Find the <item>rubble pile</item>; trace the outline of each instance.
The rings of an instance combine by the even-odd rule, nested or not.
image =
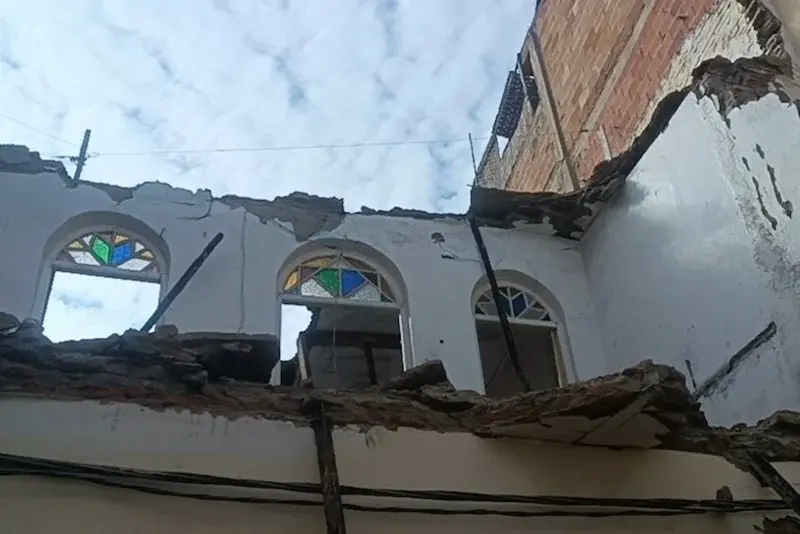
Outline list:
[[[649,420],[654,442],[645,446],[722,455],[738,462],[746,450],[757,450],[773,461],[800,460],[800,413],[781,412],[753,427],[711,428],[687,388],[682,374],[672,368],[647,361],[618,373],[564,386],[495,400],[472,391],[454,389],[440,361],[429,361],[389,380],[386,384],[362,390],[333,390],[269,385],[230,377],[237,374],[246,378],[259,365],[272,368],[277,360],[265,359],[256,339],[249,336],[206,333],[179,334],[174,327],[160,326],[153,335],[131,331],[104,339],[52,343],[44,336],[40,325],[34,320],[21,321],[0,312],[0,392],[4,397],[17,396],[54,399],[133,403],[156,410],[174,409],[208,413],[226,418],[255,417],[308,424],[309,406],[323,404],[327,415],[335,425],[381,426],[391,429],[406,427],[443,432],[469,432],[488,437],[517,436],[565,442],[599,444],[581,439],[606,423],[622,438],[622,446],[644,446],[638,442],[624,442],[630,429],[621,425],[635,416]]]

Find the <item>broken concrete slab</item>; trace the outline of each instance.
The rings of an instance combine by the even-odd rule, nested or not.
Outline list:
[[[425,386],[434,386],[447,383],[449,382],[443,363],[439,360],[432,360],[424,363],[396,376],[389,379],[386,384],[381,387],[385,390],[415,390],[420,389]]]
[[[307,426],[307,406],[320,402],[335,425],[379,426],[391,429],[405,427],[443,432],[468,432],[487,437],[519,437],[567,443],[621,447],[662,448],[722,455],[735,461],[748,449],[756,449],[772,460],[800,460],[800,414],[781,413],[753,428],[712,429],[687,389],[683,375],[669,367],[645,362],[624,371],[563,387],[494,400],[472,391],[457,391],[447,380],[441,362],[432,361],[392,379],[392,387],[375,387],[365,390],[326,390],[248,383],[231,377],[242,371],[236,362],[252,360],[253,340],[246,336],[191,334],[141,334],[133,331],[106,339],[72,341],[52,344],[34,328],[25,328],[0,338],[0,392],[3,396],[130,403],[160,411],[170,409],[212,414],[230,419],[249,417],[288,421]]]

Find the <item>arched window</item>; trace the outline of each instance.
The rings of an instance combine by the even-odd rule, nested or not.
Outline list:
[[[499,281],[499,301],[495,301],[490,287],[485,283],[474,300],[474,313],[480,353],[484,375],[486,395],[499,397],[522,393],[522,385],[508,354],[508,348],[499,321],[499,310],[503,311],[508,320],[522,372],[533,390],[539,390],[557,387],[565,383],[566,379],[559,336],[559,325],[553,313],[535,293],[527,288],[510,282]]]
[[[287,344],[282,343],[282,359],[296,361],[300,378],[311,378],[315,387],[328,388],[360,388],[380,384],[404,370],[402,338],[406,326],[401,294],[395,284],[386,277],[381,269],[371,263],[367,257],[337,250],[336,252],[307,256],[292,267],[281,281],[282,325],[287,326],[289,321],[297,321],[297,306],[304,306],[312,313],[304,321],[305,327],[282,328],[282,335]],[[297,343],[292,345],[295,334]]]
[[[396,300],[391,286],[375,268],[358,259],[339,254],[315,257],[302,263],[290,272],[285,281],[283,291],[289,295],[322,298],[344,299],[356,302],[376,302],[395,303]]]
[[[499,286],[500,300],[499,306],[510,320],[533,321],[550,323],[554,326],[550,313],[533,293],[525,289],[510,285]],[[474,312],[477,318],[494,318],[498,316],[498,307],[495,303],[490,288],[487,288],[476,301]]]
[[[80,266],[89,266],[103,269],[104,273],[117,277],[127,278],[126,272],[139,273],[146,278],[158,279],[160,275],[158,263],[155,255],[151,249],[139,240],[123,232],[112,230],[87,233],[69,242],[60,252],[56,258],[56,265],[72,271],[81,271]],[[92,270],[93,274],[101,274],[96,270]]]
[[[166,260],[160,252],[136,233],[111,225],[89,225],[75,231],[66,231],[55,237],[43,270],[43,286],[47,291],[41,315],[46,335],[55,341],[74,339],[103,337],[132,328],[141,328],[157,306],[166,284]]]

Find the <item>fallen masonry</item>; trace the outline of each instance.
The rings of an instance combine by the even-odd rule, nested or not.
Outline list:
[[[471,391],[458,391],[450,384],[440,361],[431,361],[403,373],[382,386],[361,390],[328,390],[247,382],[230,378],[252,368],[253,354],[261,340],[245,335],[179,334],[174,327],[160,327],[154,335],[131,331],[105,339],[50,343],[35,320],[17,321],[15,317],[0,313],[0,391],[4,398],[19,397],[130,403],[156,410],[187,410],[197,413],[204,412],[230,419],[250,417],[289,421],[299,425],[308,425],[309,406],[324,405],[326,414],[335,425],[381,426],[391,429],[405,427],[443,432],[469,432],[485,437],[518,437],[577,444],[678,450],[721,455],[744,469],[747,451],[761,453],[770,461],[800,461],[800,413],[780,412],[752,427],[710,428],[697,403],[693,402],[683,375],[672,368],[646,361],[624,371],[562,387],[495,400]]]

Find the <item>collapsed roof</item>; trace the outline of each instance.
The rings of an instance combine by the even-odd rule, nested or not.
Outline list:
[[[328,390],[247,382],[275,362],[264,348],[265,339],[225,334],[178,334],[174,327],[162,327],[153,335],[132,331],[102,339],[50,343],[35,321],[14,322],[13,316],[0,331],[0,393],[7,397],[130,403],[160,411],[168,409],[204,412],[230,419],[248,417],[289,421],[301,426],[309,423],[308,408],[321,402],[333,424],[412,428],[442,432],[469,432],[486,438],[503,437],[528,438],[572,444],[681,450],[721,455],[744,466],[746,451],[759,451],[772,461],[800,460],[800,414],[782,411],[753,427],[711,428],[685,385],[684,375],[669,367],[646,362],[621,372],[552,389],[494,400],[472,391],[456,390],[448,380],[441,362],[428,362],[391,379],[387,384],[362,390]]]

